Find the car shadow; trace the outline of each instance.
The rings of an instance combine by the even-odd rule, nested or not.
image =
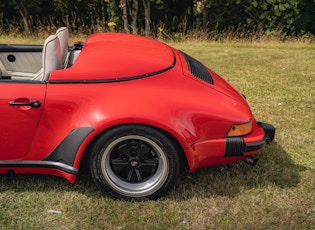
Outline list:
[[[88,197],[104,197],[103,192],[102,194],[101,189],[96,186],[92,180],[86,168],[84,171],[79,173],[76,182],[72,184],[64,178],[55,176],[40,175],[34,174],[20,174],[0,175],[0,192],[12,191],[16,193],[21,192],[46,192],[56,194],[69,192],[73,193],[74,192],[82,194]]]
[[[175,185],[163,199],[168,199],[180,201],[192,198],[205,198],[217,196],[224,196],[233,197],[242,192],[251,189],[262,189],[272,186],[276,186],[280,188],[294,187],[300,182],[300,172],[307,169],[294,163],[290,157],[275,140],[269,145],[264,146],[264,150],[258,155],[259,161],[255,167],[250,166],[241,161],[224,165],[215,166],[198,170],[194,173],[181,176]],[[55,193],[62,192],[77,192],[89,197],[104,197],[103,193],[92,181],[86,169],[78,175],[77,181],[73,184],[62,178],[58,177],[39,175],[0,175],[0,191],[3,192],[9,190],[17,192],[34,191],[43,192],[47,191]]]
[[[263,189],[269,187],[287,188],[297,186],[300,180],[300,173],[306,170],[306,168],[295,163],[281,146],[275,141],[269,145],[265,145],[263,151],[256,156],[259,158],[257,165],[253,167],[241,161],[228,164],[201,169],[191,174],[181,177],[173,190],[172,189],[167,197],[179,200],[186,200],[192,198],[205,198],[217,196],[224,196],[233,197],[244,191],[252,189]]]

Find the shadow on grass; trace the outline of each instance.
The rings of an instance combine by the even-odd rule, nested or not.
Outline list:
[[[0,192],[12,191],[15,192],[44,192],[56,194],[60,194],[66,192],[76,192],[84,195],[90,197],[104,197],[100,189],[95,185],[87,171],[82,172],[84,173],[79,173],[76,181],[73,185],[65,179],[61,177],[42,175],[6,175],[0,175]]]
[[[201,198],[219,196],[224,196],[233,197],[242,192],[251,189],[264,189],[270,187],[286,188],[290,187],[294,187],[300,182],[300,172],[306,170],[306,168],[302,166],[296,165],[290,157],[276,141],[274,141],[269,145],[264,146],[263,152],[257,155],[259,161],[255,167],[250,166],[241,161],[224,165],[220,165],[212,167],[201,169],[189,175],[182,177],[178,182],[175,188],[170,192],[169,196],[178,200],[184,200],[192,198]]]
[[[276,186],[280,188],[294,187],[299,183],[300,177],[300,172],[306,169],[295,164],[287,153],[275,141],[271,144],[264,147],[264,151],[258,155],[259,160],[256,166],[252,167],[242,162],[238,162],[225,165],[222,165],[201,169],[191,174],[181,177],[165,198],[165,199],[184,200],[192,198],[202,198],[218,196],[227,196],[232,197],[243,191],[250,189],[263,189],[272,186]],[[16,175],[10,176],[4,175],[0,175],[0,191],[3,192],[10,190],[16,192],[34,191],[37,192],[50,192],[56,194],[59,192],[77,192],[87,196],[96,197],[104,197],[99,188],[95,186],[87,172],[79,174],[77,181],[73,184],[71,184],[63,178],[39,175]]]

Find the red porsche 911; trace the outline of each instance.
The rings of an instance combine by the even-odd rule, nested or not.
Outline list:
[[[81,165],[88,164],[92,178],[108,195],[114,198],[129,200],[140,200],[155,199],[161,196],[172,187],[181,169],[186,167],[190,173],[203,167],[243,160],[253,165],[257,162],[256,154],[261,151],[263,145],[272,141],[276,130],[272,125],[256,121],[244,97],[217,74],[189,55],[155,40],[138,36],[116,33],[101,33],[92,35],[85,41],[68,46],[68,30],[64,27],[47,38],[43,46],[37,45],[20,45],[0,44],[0,174],[12,173],[21,174],[44,174],[61,176],[73,183]]]

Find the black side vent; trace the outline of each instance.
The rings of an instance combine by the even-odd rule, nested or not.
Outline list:
[[[210,84],[214,84],[213,78],[206,68],[202,63],[195,59],[183,52],[182,52],[187,62],[189,70],[191,73],[191,74],[204,81]]]

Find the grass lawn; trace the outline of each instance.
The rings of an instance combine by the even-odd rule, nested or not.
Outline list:
[[[34,175],[0,176],[0,229],[315,229],[315,146],[314,142],[315,126],[315,104],[314,100],[315,84],[315,45],[295,44],[238,44],[228,43],[187,42],[170,44],[198,59],[224,77],[241,92],[245,94],[254,114],[258,120],[273,124],[277,128],[275,141],[270,146],[265,146],[263,152],[258,155],[259,161],[255,168],[240,162],[198,170],[194,173],[180,178],[174,188],[164,197],[156,201],[142,202],[130,202],[116,201],[103,196],[90,180],[88,175],[80,175],[76,183],[72,185],[64,179],[58,177]]]

